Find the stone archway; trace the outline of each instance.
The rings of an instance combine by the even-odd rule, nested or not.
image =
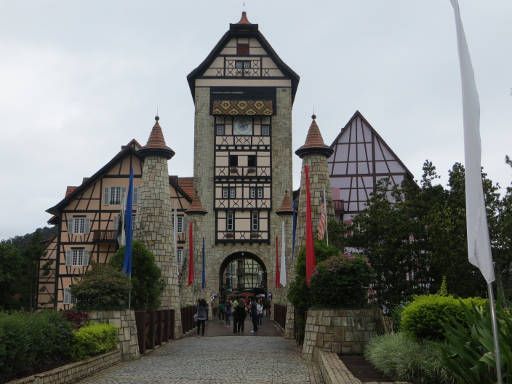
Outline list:
[[[249,252],[236,252],[225,258],[220,267],[219,272],[219,290],[221,301],[225,301],[226,297],[231,295],[236,296],[244,294],[267,294],[267,272],[264,262],[257,256]]]

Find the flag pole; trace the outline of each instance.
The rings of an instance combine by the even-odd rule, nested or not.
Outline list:
[[[496,365],[497,375],[497,383],[502,384],[501,359],[501,355],[499,345],[498,332],[498,328],[495,307],[494,296],[493,292],[492,283],[487,284],[488,289],[489,305],[490,305],[492,324],[493,335],[495,350]]]

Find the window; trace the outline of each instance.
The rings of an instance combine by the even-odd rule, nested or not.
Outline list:
[[[121,204],[121,201],[124,194],[125,189],[126,188],[118,186],[114,186],[116,187],[107,187],[104,189],[104,193],[103,200],[104,204],[108,204],[112,205]]]
[[[262,123],[261,128],[261,135],[265,136],[269,136],[270,134],[270,125],[265,124],[264,126]]]
[[[69,224],[70,229],[70,233],[77,234],[83,234],[88,232],[88,228],[89,224],[87,218],[84,216],[74,216],[70,221],[70,226]]]
[[[245,43],[238,43],[237,46],[237,56],[248,56],[249,54],[249,44]]]
[[[255,155],[249,155],[248,158],[248,166],[251,167],[256,167],[257,165],[257,156]]]
[[[241,70],[239,69],[243,70],[250,69],[251,67],[251,61],[249,60],[235,60],[235,68]]]
[[[236,187],[234,186],[230,186],[228,187],[222,187],[222,198],[225,199],[229,198],[232,199],[236,198]]]
[[[183,221],[184,217],[182,216],[177,216],[177,233],[183,233]]]
[[[83,248],[73,248],[66,250],[65,255],[66,260],[65,261],[66,266],[89,266],[89,261],[90,255],[88,251]]]
[[[238,166],[238,156],[236,155],[229,155],[229,165],[230,167],[234,167]]]
[[[235,226],[234,223],[234,211],[227,211],[226,218],[226,231],[232,232],[233,231]]]
[[[63,291],[63,304],[71,304],[76,303],[76,299],[72,296],[70,288],[64,288]]]
[[[236,198],[236,187],[232,186],[230,186],[229,189],[229,198],[232,199]]]
[[[249,194],[250,195],[249,197],[253,199],[257,197],[258,199],[262,199],[264,195],[264,191],[263,187],[250,187]]]
[[[259,229],[259,212],[257,211],[251,211],[251,231],[258,231]]]
[[[178,248],[177,251],[177,262],[178,266],[181,266],[183,261],[183,250],[182,248]]]
[[[225,135],[225,126],[226,125],[217,123],[215,126],[216,134],[216,135],[220,136]]]

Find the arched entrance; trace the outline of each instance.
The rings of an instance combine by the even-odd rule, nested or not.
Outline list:
[[[219,289],[221,301],[223,301],[229,296],[254,295],[267,293],[267,273],[266,268],[262,260],[255,255],[249,252],[237,252],[230,255],[221,263],[219,279],[220,284]]]

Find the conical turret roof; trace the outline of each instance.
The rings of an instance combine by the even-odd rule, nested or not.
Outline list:
[[[276,209],[276,214],[281,215],[289,215],[293,214],[293,207],[292,209],[291,200],[288,191],[285,191],[282,202],[280,207],[277,211]]]
[[[203,207],[196,190],[194,190],[194,191],[191,204],[189,208],[187,209],[186,214],[188,215],[192,215],[196,214],[199,215],[203,215],[207,213],[207,210]]]
[[[324,143],[320,130],[316,122],[316,115],[312,115],[312,121],[307,134],[306,140],[304,145],[297,149],[295,153],[302,158],[307,155],[318,154],[328,157],[332,156],[333,150]]]
[[[146,145],[139,150],[140,154],[145,157],[151,155],[166,157],[168,160],[174,156],[175,152],[170,148],[166,145],[165,141],[159,121],[159,116],[155,116],[155,123],[152,129]]]

